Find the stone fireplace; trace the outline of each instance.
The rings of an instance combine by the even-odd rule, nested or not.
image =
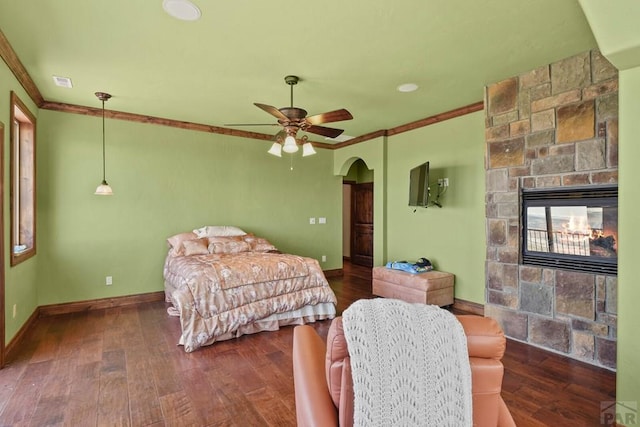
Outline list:
[[[563,249],[559,259],[568,258],[568,263],[530,263],[527,256],[533,253],[548,256],[569,238],[565,235],[554,241],[549,234],[553,228],[565,227],[553,222],[564,210],[540,210],[540,205],[526,201],[529,195],[547,191],[551,193],[602,188],[616,189],[615,211],[608,204],[593,206],[591,202],[568,203],[588,221],[611,224],[614,214],[617,218],[618,126],[618,71],[597,51],[589,51],[485,87],[486,139],[486,226],[487,231],[485,315],[497,318],[508,337],[614,370],[616,362],[617,280],[616,274],[617,254],[612,269],[570,269],[572,256],[583,259],[584,255],[567,253],[579,246],[571,239],[572,249]],[[522,199],[539,217],[546,211],[551,218],[546,225],[528,225]],[[598,245],[615,249],[611,231],[602,226],[595,238],[602,237]],[[548,233],[531,239],[544,245],[527,247],[529,228]],[[581,250],[600,254],[601,247],[588,243]],[[607,264],[612,265],[611,256],[596,256]]]

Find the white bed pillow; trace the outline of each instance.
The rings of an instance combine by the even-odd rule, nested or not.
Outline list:
[[[240,236],[248,234],[236,226],[205,226],[204,227],[197,229],[192,230],[199,238],[206,237],[233,236]]]

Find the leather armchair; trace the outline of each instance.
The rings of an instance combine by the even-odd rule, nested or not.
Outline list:
[[[326,344],[311,325],[296,326],[294,330],[293,353],[293,365],[297,422],[299,427],[316,426],[352,426],[354,409],[353,404],[353,391],[349,353],[343,331],[341,316],[333,320],[328,333]],[[481,427],[505,427],[516,426],[500,394],[504,370],[501,360],[504,354],[506,342],[502,329],[494,319],[470,315],[456,316],[463,326],[466,335],[472,376],[473,426]]]

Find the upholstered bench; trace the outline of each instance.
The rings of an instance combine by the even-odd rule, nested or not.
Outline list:
[[[407,302],[430,304],[441,306],[447,306],[453,304],[454,300],[454,274],[438,271],[432,271],[414,274],[398,270],[390,269],[382,266],[372,268],[372,291],[374,295],[403,300]]]

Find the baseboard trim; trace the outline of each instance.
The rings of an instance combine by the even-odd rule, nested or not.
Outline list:
[[[18,349],[24,340],[26,335],[34,326],[38,317],[46,317],[56,315],[67,314],[85,311],[119,307],[135,304],[160,301],[164,301],[165,297],[164,291],[158,291],[149,293],[99,299],[48,305],[37,307],[28,319],[10,341],[5,348],[5,363],[11,359],[12,353]]]
[[[67,314],[85,311],[110,308],[119,307],[135,304],[160,301],[163,301],[165,297],[164,291],[158,291],[149,293],[123,296],[66,303],[47,305],[38,307],[39,316],[44,317],[63,314]]]
[[[18,349],[20,344],[24,341],[27,333],[34,327],[35,323],[39,316],[39,308],[36,308],[32,314],[14,336],[10,341],[5,348],[5,355],[4,360],[5,364],[12,358],[12,353]]]
[[[332,270],[324,270],[323,272],[326,278],[342,277],[343,275],[343,269],[334,269]]]
[[[471,313],[477,315],[484,316],[484,305],[477,303],[464,300],[456,298],[454,298],[453,308],[463,311]]]

